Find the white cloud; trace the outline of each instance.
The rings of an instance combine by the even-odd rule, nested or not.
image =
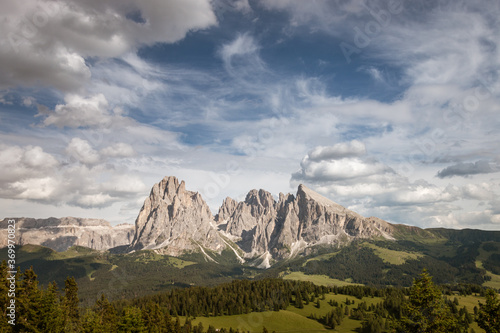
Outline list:
[[[3,74],[0,80],[0,89],[9,87],[38,85],[55,87],[63,91],[74,91],[82,87],[90,78],[90,71],[85,59],[89,57],[117,57],[142,45],[149,45],[159,42],[171,43],[180,40],[190,31],[207,28],[217,23],[209,0],[175,0],[171,1],[149,0],[140,1],[120,0],[95,1],[87,2],[67,0],[48,1],[36,0],[27,0],[20,4],[3,4],[0,20],[0,28],[3,32],[0,41],[0,70]]]
[[[301,169],[292,175],[291,182],[292,186],[296,186],[300,183],[304,183],[323,194],[352,209],[362,214],[384,218],[397,223],[406,223],[422,226],[437,226],[462,227],[473,221],[469,218],[474,215],[469,207],[478,200],[493,200],[496,196],[496,185],[484,183],[466,183],[462,185],[436,185],[422,179],[412,181],[407,177],[398,173],[388,166],[364,154],[364,145],[360,142],[346,142],[329,147],[317,147],[304,157],[301,163]],[[489,229],[488,224],[493,223],[497,217],[493,214],[488,212],[484,214],[475,214],[482,219],[481,225]],[[471,213],[460,212],[463,208]]]
[[[138,193],[149,190],[144,183],[138,176],[130,175],[113,175],[110,180],[106,182],[101,185],[101,189],[106,193],[128,195]]]
[[[224,63],[226,71],[234,78],[241,80],[245,80],[249,82],[255,80],[257,75],[266,70],[264,62],[261,59],[259,53],[260,47],[255,39],[249,34],[247,33],[238,35],[234,40],[224,45],[219,49],[219,53]],[[254,85],[257,82],[253,82]]]
[[[11,186],[14,191],[18,193],[16,197],[20,199],[39,200],[45,200],[49,199],[53,196],[56,191],[59,184],[56,180],[50,177],[45,177],[43,178],[31,178],[25,179],[12,183]]]
[[[60,104],[56,105],[55,110],[47,112],[48,111],[42,109],[39,115],[47,115],[43,122],[45,126],[53,125],[60,128],[65,127],[77,128],[82,127],[109,126],[111,123],[113,115],[108,110],[109,105],[104,95],[100,94],[87,98],[82,97],[78,95],[70,94],[65,97],[66,104]]]
[[[85,140],[78,138],[73,138],[68,145],[66,149],[66,152],[69,156],[86,165],[93,165],[97,164],[100,160],[100,156],[98,152],[92,148],[89,142]]]
[[[36,146],[28,146],[24,147],[1,145],[0,143],[0,168],[2,172],[0,175],[0,182],[2,182],[4,189],[8,187],[7,184],[13,182],[20,181],[35,176],[42,176],[49,171],[58,167],[59,163],[53,156],[43,151],[42,147]]]
[[[129,157],[134,156],[135,152],[132,146],[128,144],[124,143],[116,143],[101,150],[99,154],[110,157]]]
[[[122,158],[130,147],[122,144],[117,144],[118,150],[123,149],[120,156],[106,156],[106,161],[93,149],[88,141],[73,137],[65,152],[73,158],[63,163],[59,162],[53,155],[46,152],[40,147],[26,146],[25,147],[0,145],[0,167],[3,171],[0,175],[0,199],[9,199],[33,201],[57,206],[66,205],[88,208],[96,207],[101,208],[110,206],[114,203],[135,200],[147,192],[147,188],[140,177],[133,171],[127,170],[125,165],[115,163],[114,158]]]
[[[364,155],[366,153],[366,149],[365,145],[361,141],[354,140],[350,142],[339,143],[333,146],[325,147],[320,146],[315,148],[309,153],[309,157],[312,161],[323,160],[336,159],[340,159],[346,157],[351,157]]]
[[[338,26],[347,16],[353,15],[358,16],[364,9],[361,1],[336,1],[320,0],[306,1],[284,0],[260,0],[259,3],[266,8],[270,10],[280,10],[288,12],[290,16],[290,26],[294,28],[302,26],[306,26],[312,30],[320,30],[325,32],[332,33],[342,28]]]
[[[101,207],[110,205],[112,202],[116,200],[109,195],[110,194],[98,193],[97,194],[81,195],[75,198],[75,200],[74,204],[79,206],[86,207]]]

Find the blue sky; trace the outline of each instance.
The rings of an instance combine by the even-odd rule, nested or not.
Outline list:
[[[22,216],[36,217],[73,216],[105,218],[113,223],[133,223],[152,185],[170,174],[186,180],[187,188],[201,193],[214,212],[227,195],[242,201],[249,190],[262,187],[276,196],[281,192],[295,192],[300,182],[333,200],[366,216],[376,216],[391,222],[430,227],[500,229],[500,156],[499,143],[500,83],[500,2],[491,0],[453,1],[245,0],[116,0],[96,1],[28,0],[20,4],[1,0],[2,10],[0,22],[0,207],[3,217]]]

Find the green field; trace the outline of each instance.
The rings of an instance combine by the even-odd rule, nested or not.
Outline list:
[[[304,267],[308,262],[313,261],[320,261],[327,260],[333,257],[338,254],[338,252],[334,252],[332,253],[328,253],[320,255],[317,256],[309,259],[305,261],[302,265]]]
[[[420,253],[401,251],[397,251],[384,248],[378,246],[372,243],[363,243],[363,246],[373,249],[375,254],[381,258],[385,262],[394,265],[400,265],[404,264],[408,260],[415,260],[424,256],[424,255]]]
[[[216,328],[237,328],[241,331],[258,332],[262,332],[264,326],[270,332],[322,332],[326,331],[344,333],[358,332],[363,322],[345,317],[341,324],[333,330],[312,319],[307,318],[312,314],[321,317],[334,308],[328,304],[328,301],[333,300],[345,306],[346,299],[355,303],[348,306],[351,308],[356,308],[360,302],[366,302],[368,306],[372,304],[383,302],[383,299],[379,297],[365,297],[361,300],[351,296],[336,294],[325,294],[325,300],[320,300],[321,306],[317,308],[314,301],[304,305],[304,309],[299,309],[292,305],[285,310],[281,310],[278,312],[269,311],[261,312],[255,312],[241,315],[210,317],[199,317],[192,319],[192,326],[197,325],[201,322],[205,330],[210,325]],[[479,296],[469,295],[471,296],[456,296],[459,301],[459,307],[465,306],[470,313],[473,313],[473,309],[480,301],[484,303],[484,298]],[[474,321],[470,326],[475,332],[479,333],[484,332]],[[181,324],[185,323],[185,317],[181,317]]]
[[[488,270],[486,275],[491,277],[491,280],[484,283],[482,284],[486,287],[498,289],[500,289],[500,275],[495,274],[489,271]],[[483,263],[488,257],[488,256],[492,254],[492,252],[485,251],[483,248],[484,244],[479,248],[479,254],[476,259],[476,266],[479,268],[483,268]],[[498,242],[487,242],[493,244],[500,245],[500,243]]]
[[[271,311],[261,312],[255,312],[241,315],[214,317],[199,317],[191,321],[196,326],[200,321],[205,329],[210,325],[216,328],[227,328],[231,327],[234,329],[238,328],[240,331],[261,332],[265,326],[269,332],[275,331],[278,332],[323,332],[328,330],[324,326],[316,321],[286,310],[281,310],[278,312]]]
[[[291,280],[308,281],[313,283],[317,285],[332,286],[360,285],[360,284],[350,283],[352,282],[334,279],[324,275],[307,275],[302,272],[292,272],[282,277],[286,280]]]

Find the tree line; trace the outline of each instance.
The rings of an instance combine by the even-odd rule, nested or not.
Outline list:
[[[361,332],[466,332],[470,323],[474,320],[487,332],[500,332],[500,302],[494,290],[485,291],[486,302],[475,308],[473,315],[464,307],[460,308],[457,298],[452,300],[443,295],[442,290],[433,283],[430,275],[425,271],[414,281],[411,288],[377,288],[361,286],[328,287],[315,285],[309,282],[292,281],[279,279],[267,279],[254,281],[238,280],[213,287],[190,287],[138,298],[109,302],[104,293],[97,298],[93,306],[84,308],[79,306],[78,286],[73,277],[67,278],[61,290],[53,282],[44,287],[40,286],[36,274],[32,268],[16,275],[16,326],[8,324],[7,310],[9,285],[7,264],[3,262],[0,267],[0,303],[2,314],[0,321],[0,332],[141,332],[172,333],[239,332],[236,328],[217,329],[211,326],[205,328],[202,324],[194,325],[191,321],[196,317],[204,317],[243,314],[253,312],[284,310],[291,306],[301,308],[312,302],[316,308],[327,306],[331,308],[323,317],[311,313],[311,318],[332,329],[341,324],[345,317],[362,321]],[[325,301],[325,295],[331,293],[353,296],[360,300],[355,302],[347,297],[345,302]],[[384,302],[369,305],[363,301],[363,297],[382,297]]]

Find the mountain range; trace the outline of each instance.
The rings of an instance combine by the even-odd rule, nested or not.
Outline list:
[[[112,227],[105,220],[76,218],[46,219],[16,218],[18,233],[17,243],[42,245],[62,252],[75,245],[96,249],[127,253],[143,250],[153,250],[159,254],[175,256],[192,253],[201,253],[206,261],[217,262],[217,256],[228,250],[239,262],[262,268],[268,268],[280,261],[310,254],[320,247],[340,247],[360,239],[393,241],[411,238],[416,235],[421,238],[439,238],[435,232],[405,225],[392,224],[375,217],[364,217],[324,197],[303,185],[299,185],[296,195],[280,193],[277,201],[265,190],[250,190],[243,202],[227,197],[214,217],[200,193],[186,190],[185,182],[170,176],[155,184],[140,211],[134,225],[124,224]],[[0,223],[1,228],[6,229],[8,217]],[[0,247],[6,246],[6,238],[1,238]]]

